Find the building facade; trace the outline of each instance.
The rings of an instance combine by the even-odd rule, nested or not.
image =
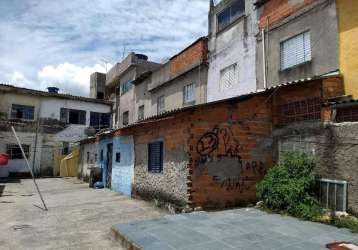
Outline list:
[[[149,61],[146,55],[130,53],[123,61],[114,65],[106,75],[105,90],[105,98],[113,102],[114,103],[112,112],[113,122],[113,127],[117,128],[125,126],[134,122],[135,121],[133,109],[135,104],[134,95],[133,81],[144,72],[155,70],[160,66],[160,64]],[[93,92],[98,92],[97,90]]]
[[[11,131],[11,125],[15,128],[23,145],[26,154],[36,175],[50,176],[59,174],[54,172],[54,150],[58,151],[63,155],[69,154],[72,145],[102,129],[110,128],[110,119],[111,103],[107,101],[75,96],[60,94],[56,91],[47,92],[15,87],[10,85],[0,85],[0,109],[1,117],[0,124],[1,128],[0,137],[4,139],[0,144],[0,152],[8,153],[10,157],[9,166],[0,169],[0,176],[5,177],[12,175],[23,174],[29,173],[14,136]]]
[[[258,21],[260,32],[257,38],[257,66],[256,70],[257,76],[257,88],[262,89],[287,82],[319,76],[331,73],[339,70],[338,37],[338,30],[336,4],[334,0],[303,0],[293,1],[287,0],[283,1],[272,0],[268,1],[258,1],[256,5],[259,13]]]
[[[257,11],[252,0],[223,0],[216,5],[211,0],[209,15],[209,60],[208,80],[207,91],[207,100],[210,102],[228,98],[256,91],[256,36],[258,32],[257,21]]]

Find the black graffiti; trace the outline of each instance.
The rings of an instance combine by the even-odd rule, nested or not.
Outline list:
[[[245,170],[247,171],[251,170],[254,174],[258,174],[262,176],[266,174],[267,171],[265,165],[262,161],[253,161],[251,162],[246,162],[245,166]]]
[[[214,152],[219,151],[214,155],[219,158],[224,157],[237,157],[240,162],[241,158],[239,152],[240,146],[238,141],[234,137],[232,130],[229,128],[220,128],[216,126],[213,130],[202,135],[198,141],[196,147],[197,152],[201,157],[201,162],[205,162],[207,159],[212,157]]]

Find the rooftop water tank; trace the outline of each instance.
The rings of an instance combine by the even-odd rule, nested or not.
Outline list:
[[[58,94],[59,90],[59,88],[55,87],[49,87],[47,88],[48,92],[49,93],[54,94]]]

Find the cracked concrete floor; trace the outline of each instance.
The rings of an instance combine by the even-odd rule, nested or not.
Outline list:
[[[47,179],[39,179],[38,183],[50,211],[41,211],[42,204],[31,179],[6,182],[0,181],[0,249],[121,249],[120,244],[112,240],[110,229],[113,224],[131,222],[162,217],[166,212],[154,207],[150,203],[131,199],[106,189],[99,190],[89,189],[88,185],[74,178],[51,178]]]

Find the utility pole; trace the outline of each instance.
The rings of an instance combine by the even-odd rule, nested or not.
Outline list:
[[[38,139],[39,130],[40,124],[40,120],[39,118],[40,114],[41,104],[40,104],[37,114],[36,130],[35,139],[34,148],[33,159],[32,166],[33,170],[35,173],[36,174],[35,168],[36,158],[37,149]],[[41,166],[40,168],[40,173],[39,173],[41,177]]]

